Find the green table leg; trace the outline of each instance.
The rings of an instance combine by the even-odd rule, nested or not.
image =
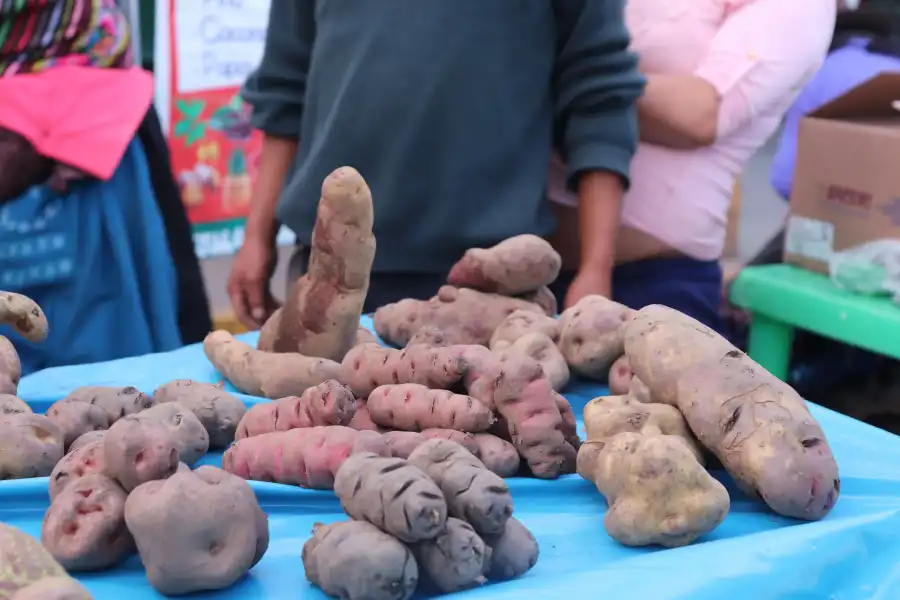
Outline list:
[[[751,357],[775,376],[782,380],[786,380],[788,376],[790,358],[794,336],[794,328],[788,325],[761,314],[753,314],[749,330],[748,353]]]

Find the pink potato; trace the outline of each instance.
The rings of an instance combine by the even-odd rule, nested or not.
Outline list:
[[[560,428],[569,443],[577,450],[581,442],[577,432],[577,420],[569,402],[565,397],[558,393],[554,392],[553,395],[555,402],[563,420],[563,424]]]
[[[222,465],[225,470],[248,480],[266,481],[318,489],[333,489],[335,475],[338,469],[351,454],[367,451],[383,456],[391,456],[381,434],[370,431],[358,431],[342,426],[328,426],[295,429],[287,431],[268,433],[239,440],[224,453]]]
[[[353,416],[347,424],[350,428],[361,431],[373,431],[380,432],[384,429],[372,421],[368,408],[366,400],[362,399],[356,399],[356,407]]]
[[[105,457],[104,444],[102,440],[81,447],[71,451],[62,458],[57,464],[50,475],[49,494],[51,501],[57,497],[69,484],[89,475],[103,473],[105,468]]]
[[[346,382],[357,397],[366,397],[376,388],[382,385],[405,383],[416,383],[435,389],[452,389],[461,382],[465,374],[465,363],[459,353],[452,348],[434,347],[423,344],[408,347],[402,350],[393,349],[373,344],[366,344],[352,348],[345,357],[342,364],[347,378]]]
[[[134,538],[151,586],[162,595],[171,596],[224,589],[234,584],[261,560],[268,548],[269,532],[267,517],[260,507],[252,488],[243,480],[213,466],[202,466],[194,471],[179,472],[168,479],[144,483],[130,494],[125,504],[125,521]]]
[[[423,327],[428,326],[438,329],[445,337],[448,343],[488,345],[494,330],[515,310],[528,310],[543,315],[543,309],[536,304],[513,297],[480,292],[473,289],[442,286],[434,298],[427,300],[406,299],[379,307],[373,317],[376,333],[387,342],[401,347],[407,345],[412,337]]]
[[[103,441],[106,472],[117,479],[127,492],[145,482],[169,477],[178,469],[180,461],[178,442],[169,426],[159,420],[142,418],[137,415],[129,415],[117,421],[108,431]]]
[[[514,295],[532,292],[555,281],[560,271],[562,264],[561,257],[549,242],[535,235],[525,234],[509,238],[489,248],[474,248],[467,251],[464,255],[452,268],[448,276],[448,283],[455,286],[476,289],[481,291],[509,295]]]
[[[47,477],[64,454],[63,435],[59,428],[46,416],[28,413],[4,415],[0,421],[0,480]]]
[[[72,482],[55,497],[43,520],[41,538],[43,544],[59,563],[69,571],[91,571],[109,568],[121,562],[134,551],[134,540],[125,525],[124,508],[127,494],[116,482],[102,474],[94,473]]]
[[[98,406],[79,401],[63,399],[55,403],[48,408],[46,415],[60,428],[64,436],[64,444],[67,449],[77,438],[86,433],[108,429],[110,423],[106,411]]]
[[[308,389],[299,396],[290,396],[270,402],[259,403],[250,408],[238,424],[235,439],[239,440],[248,437],[276,431],[284,431],[296,428],[335,425],[349,425],[356,409],[356,399],[351,390],[334,380],[329,380]]]
[[[571,421],[559,409],[565,409],[539,363],[524,355],[517,353],[496,355],[485,349],[472,346],[465,352],[468,369],[466,385],[470,395],[493,407],[506,422],[511,440],[536,477],[550,479],[574,472],[577,454]]]
[[[371,392],[366,403],[372,420],[382,426],[409,431],[419,431],[432,428],[452,429],[467,432],[487,431],[495,420],[492,411],[479,401],[471,397],[445,390],[434,390],[419,384],[382,385]]]

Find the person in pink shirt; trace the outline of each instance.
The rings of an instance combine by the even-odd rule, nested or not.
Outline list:
[[[837,7],[835,0],[628,0],[624,14],[647,86],[638,104],[641,144],[633,160],[631,185],[623,201],[612,287],[613,299],[635,308],[657,303],[670,306],[720,330],[722,272],[719,264],[725,240],[727,215],[734,183],[747,162],[777,129],[782,117],[798,93],[819,67],[831,42]],[[565,294],[578,297],[578,290],[569,286],[580,259],[577,199],[565,186],[565,164],[559,158],[551,164],[548,191],[560,224],[552,240],[563,257],[564,271],[555,289],[565,305]]]

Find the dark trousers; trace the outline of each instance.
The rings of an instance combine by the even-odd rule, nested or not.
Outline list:
[[[722,330],[721,301],[722,271],[717,261],[702,261],[684,257],[642,260],[618,266],[614,269],[612,285],[613,299],[635,310],[653,304],[661,304],[681,311],[717,331]],[[562,307],[567,291],[575,275],[574,271],[562,272],[551,288]]]

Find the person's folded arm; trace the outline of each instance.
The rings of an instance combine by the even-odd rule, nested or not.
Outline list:
[[[832,37],[836,11],[835,3],[824,0],[727,0],[734,8],[713,40],[705,57],[691,75],[669,75],[649,73],[647,89],[639,104],[642,141],[676,148],[687,149],[705,146],[741,127],[787,95],[796,93],[815,72],[826,54]]]
[[[278,229],[275,216],[275,207],[297,152],[311,54],[315,36],[315,0],[272,0],[262,62],[248,78],[241,91],[242,98],[252,107],[251,125],[264,133],[263,148],[245,230],[247,236],[257,238],[264,243],[273,243]]]
[[[562,128],[562,148],[568,168],[568,185],[579,195],[579,223],[581,242],[581,272],[592,271],[607,282],[599,287],[607,294],[615,253],[616,233],[619,227],[622,194],[628,183],[630,163],[637,147],[637,118],[635,104],[646,83],[637,68],[637,58],[628,48],[630,40],[624,21],[624,0],[555,0],[554,6],[558,37],[558,50],[554,82],[558,118]]]

